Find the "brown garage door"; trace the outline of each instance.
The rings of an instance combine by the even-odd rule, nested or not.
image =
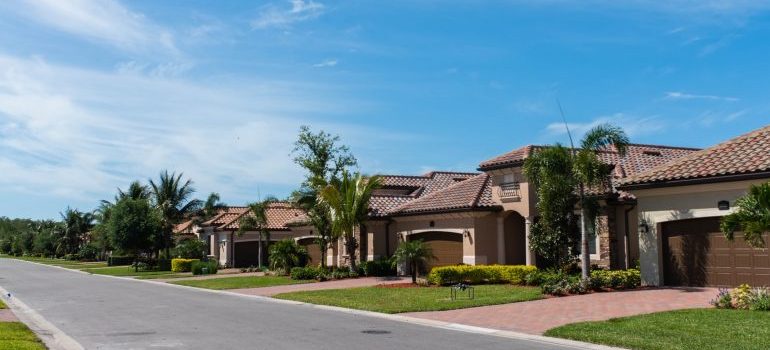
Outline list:
[[[305,247],[308,253],[310,260],[309,258],[308,266],[318,266],[321,262],[322,257],[321,252],[319,245],[315,243],[315,239],[308,239],[300,240],[299,243],[301,246]]]
[[[426,268],[428,272],[432,267],[462,264],[463,260],[463,250],[462,235],[456,233],[440,232],[428,232],[411,235],[409,240],[414,240],[421,239],[430,246],[436,259],[428,261]]]
[[[240,268],[243,267],[258,266],[258,260],[259,255],[258,253],[259,241],[248,241],[246,242],[236,242],[234,247],[235,252],[234,257],[234,267]],[[267,250],[263,248],[263,261],[267,261]],[[263,247],[265,246],[263,242]]]
[[[743,283],[747,283],[753,286],[770,286],[770,257],[767,249],[755,249],[750,247],[744,242],[742,234],[736,233],[734,242],[727,241],[719,229],[720,217],[710,218],[692,219],[670,222],[662,224],[663,238],[664,266],[664,284],[675,286],[709,286],[732,287]],[[766,242],[769,237],[765,236]]]

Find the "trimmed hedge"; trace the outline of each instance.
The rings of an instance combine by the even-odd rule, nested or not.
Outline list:
[[[218,270],[218,265],[217,261],[212,260],[204,261],[197,260],[192,262],[191,268],[193,275],[200,275],[204,274],[203,268],[207,268],[206,274],[216,274]]]
[[[201,261],[198,259],[190,259],[180,258],[176,258],[171,260],[171,272],[188,272],[192,271],[192,264],[197,261]]]
[[[374,276],[378,277],[389,276],[395,276],[397,273],[396,267],[393,264],[389,259],[377,259],[379,260],[367,261],[361,262],[360,267],[362,274],[366,276]]]
[[[594,288],[630,289],[637,288],[641,285],[641,277],[639,269],[629,269],[627,270],[593,270],[590,275],[591,283]]]
[[[298,280],[308,280],[317,279],[320,273],[320,269],[315,267],[295,267],[290,270],[290,275],[291,279]]]
[[[134,262],[136,258],[132,256],[112,256],[108,258],[108,266],[123,266],[132,265]]]
[[[456,266],[446,266],[433,268],[427,278],[431,284],[442,285],[447,285],[455,283],[467,283],[471,284],[494,283],[524,284],[528,275],[537,272],[537,268],[533,266],[519,265],[458,265]]]

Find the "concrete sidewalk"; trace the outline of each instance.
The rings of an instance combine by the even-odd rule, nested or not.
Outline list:
[[[567,324],[586,321],[598,321],[613,318],[680,309],[710,307],[709,301],[715,297],[719,290],[712,288],[666,288],[664,289],[650,289],[601,293],[544,299],[533,301],[456,310],[432,312],[406,313],[402,315],[433,320],[532,334],[543,334],[546,330]]]
[[[363,278],[348,279],[311,283],[287,285],[257,288],[234,289],[228,291],[246,295],[273,296],[278,294],[291,292],[336,289],[363,287],[367,287],[385,284],[392,284],[411,283],[410,278],[396,277],[361,277]]]

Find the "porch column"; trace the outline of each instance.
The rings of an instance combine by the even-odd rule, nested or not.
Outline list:
[[[504,217],[497,217],[497,253],[498,257],[497,260],[498,264],[506,264],[505,254],[506,250],[505,244],[504,225]]]
[[[530,248],[530,238],[529,240],[531,230],[531,226],[533,222],[534,218],[530,216],[525,217],[525,243],[526,265],[532,266],[536,264],[535,255]]]

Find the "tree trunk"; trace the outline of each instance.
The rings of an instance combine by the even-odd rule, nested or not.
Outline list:
[[[259,233],[258,240],[258,267],[261,271],[262,270],[263,263],[262,265],[263,256],[263,252],[262,245],[263,244],[262,239],[262,235],[263,234]]]
[[[411,264],[411,270],[412,283],[415,284],[416,284],[417,280],[417,266],[416,261],[412,261]]]
[[[356,254],[355,250],[356,246],[356,242],[354,234],[354,230],[352,235],[346,239],[346,244],[350,261],[350,271],[356,271],[356,260],[355,262]]]
[[[588,221],[586,215],[587,217],[587,209],[586,211],[584,188],[583,184],[580,184],[580,192],[581,218],[581,224],[580,222],[581,230],[581,274],[583,280],[587,280],[589,275],[590,263],[590,256],[588,238],[587,225]]]

